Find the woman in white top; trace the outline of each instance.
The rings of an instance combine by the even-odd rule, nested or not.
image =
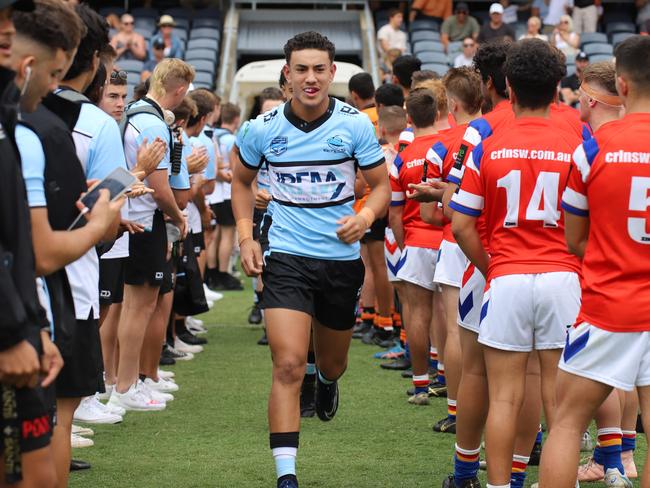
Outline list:
[[[548,41],[548,35],[540,34],[541,26],[541,19],[536,16],[532,16],[528,19],[527,26],[527,32],[519,37],[519,40],[524,39],[536,38],[541,40]]]
[[[568,15],[562,15],[560,22],[553,31],[551,38],[551,44],[558,48],[560,50],[566,55],[574,55],[578,50],[580,42],[580,37],[578,33],[573,32],[573,23],[572,18]]]

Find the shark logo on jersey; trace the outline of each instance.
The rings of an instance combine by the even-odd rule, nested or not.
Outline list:
[[[263,119],[264,123],[268,123],[270,121],[278,114],[278,110],[276,109],[271,112],[264,115]]]
[[[346,145],[341,136],[335,135],[337,136],[330,137],[326,142],[329,148],[329,149],[325,148],[324,151],[327,152],[334,152],[341,153],[346,151]]]
[[[272,139],[270,145],[270,149],[275,156],[279,156],[288,150],[288,138],[284,136],[280,136]]]

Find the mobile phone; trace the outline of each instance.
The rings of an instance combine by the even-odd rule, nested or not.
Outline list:
[[[124,168],[118,167],[81,197],[80,201],[88,210],[92,210],[100,195],[100,190],[105,189],[109,190],[109,200],[112,201],[123,195],[132,185],[138,181],[136,177]],[[68,230],[76,228],[83,215],[88,212],[85,211],[79,214]]]

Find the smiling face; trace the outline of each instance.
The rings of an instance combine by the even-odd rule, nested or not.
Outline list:
[[[16,33],[12,19],[12,10],[11,6],[6,8],[0,9],[0,66],[8,67],[11,55],[12,44]]]
[[[330,59],[327,51],[314,49],[295,50],[291,55],[290,61],[285,67],[285,74],[288,83],[291,87],[293,100],[305,110],[310,111],[321,109],[325,110],[329,103],[328,92],[329,86],[334,78],[336,67]]]

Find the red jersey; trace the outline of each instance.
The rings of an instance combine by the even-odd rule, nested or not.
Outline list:
[[[428,173],[429,162],[425,170],[426,155],[431,147],[440,140],[440,134],[435,134],[424,136],[416,137],[404,150],[397,155],[392,165],[390,177],[392,192],[391,206],[403,205],[403,223],[405,235],[405,245],[424,248],[439,249],[442,238],[442,228],[433,226],[424,222],[420,216],[420,205],[417,201],[406,199],[406,193],[409,183],[421,183]]]
[[[461,124],[440,132],[440,140],[433,145],[429,150],[426,157],[429,167],[428,178],[444,181],[448,181],[449,174],[453,166],[465,132],[468,124]],[[451,222],[445,216],[443,228],[443,240],[456,243],[451,230]]]
[[[582,268],[583,278],[582,306],[577,321],[585,321],[605,330],[616,332],[650,331],[650,113],[632,113],[620,120],[603,125],[590,140],[585,141],[574,153],[569,181],[562,200],[562,206],[567,213],[590,218],[589,235]]]
[[[572,131],[581,138],[585,140],[591,137],[591,132],[588,126],[581,121],[579,112],[575,109],[565,104],[555,103],[551,103],[550,107],[549,116],[550,119],[561,124],[568,130]]]
[[[580,272],[580,260],[568,253],[564,235],[564,223],[560,208],[561,194],[569,173],[571,155],[580,142],[580,138],[565,130],[548,118],[518,118],[476,147],[466,165],[466,171],[459,192],[453,196],[451,206],[456,211],[477,217],[484,212],[489,250],[491,255],[487,279],[513,274],[529,274],[559,271]]]

